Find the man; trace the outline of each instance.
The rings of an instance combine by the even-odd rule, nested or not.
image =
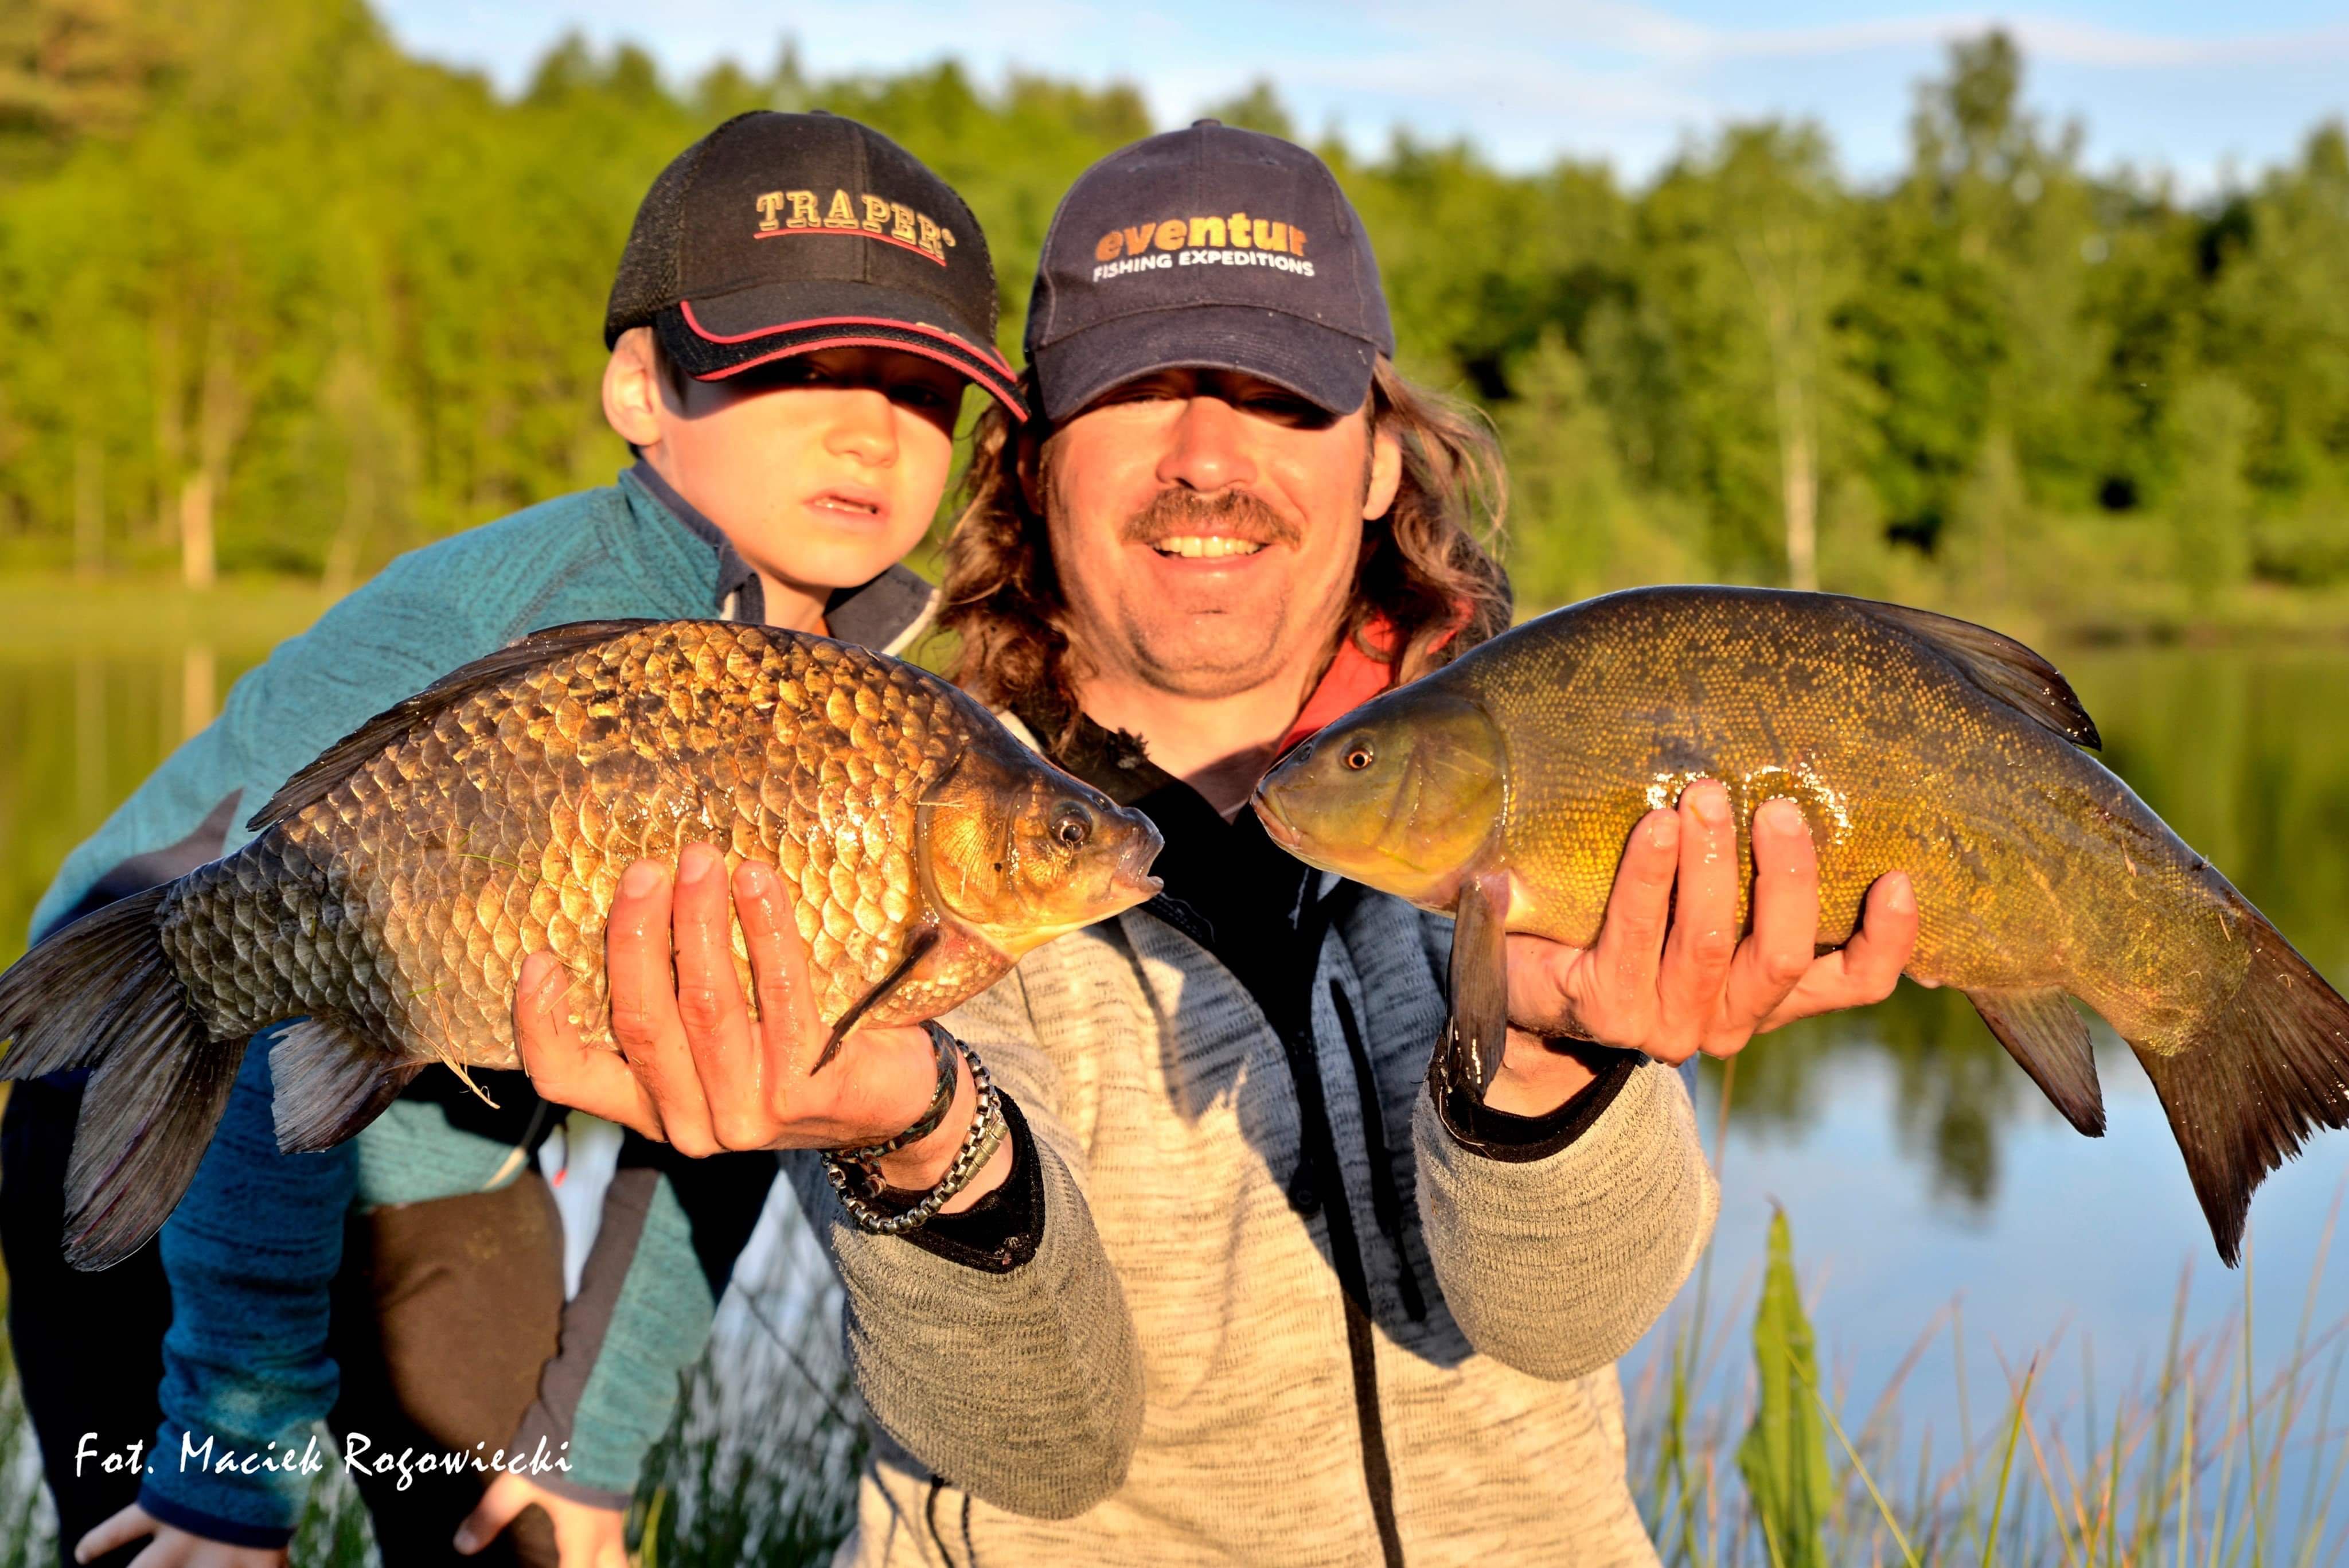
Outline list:
[[[484,1101],[450,1075],[429,1074],[353,1143],[318,1156],[280,1157],[272,1132],[265,1037],[251,1049],[219,1134],[159,1247],[103,1275],[77,1275],[59,1262],[62,1189],[80,1085],[19,1084],[9,1105],[0,1209],[17,1359],[69,1549],[169,1563],[279,1564],[312,1473],[267,1462],[304,1449],[322,1416],[365,1462],[408,1449],[507,1451],[533,1462],[523,1475],[358,1473],[386,1562],[406,1567],[485,1550],[495,1559],[615,1568],[641,1456],[662,1430],[775,1170],[771,1157],[698,1168],[636,1140],[623,1153],[577,1297],[564,1303],[561,1230],[533,1158],[559,1119],[517,1074],[483,1074]],[[955,192],[888,140],[843,118],[761,113],[737,117],[684,151],[653,184],[622,258],[605,327],[604,412],[638,458],[616,486],[564,497],[401,558],[236,686],[219,722],[180,751],[66,865],[34,920],[36,931],[238,846],[240,822],[325,746],[440,674],[537,628],[585,619],[728,616],[901,649],[926,622],[935,593],[895,563],[926,534],[944,491],[965,386],[1015,402],[1010,370],[995,353],[996,286],[984,236]],[[115,1463],[138,1442],[145,1469]]]
[[[874,1173],[868,1216],[955,1195],[917,1230],[880,1234],[832,1199],[810,1158],[793,1177],[845,1285],[847,1345],[878,1434],[846,1563],[1324,1563],[1653,1562],[1627,1487],[1617,1359],[1660,1314],[1704,1245],[1718,1200],[1680,1076],[1657,1062],[1733,1053],[1761,1029],[1889,992],[1915,940],[1906,877],[1879,882],[1851,945],[1816,961],[1816,868],[1799,812],[1782,802],[1754,814],[1754,931],[1737,941],[1738,854],[1725,791],[1703,782],[1634,830],[1592,950],[1513,938],[1509,1048],[1486,1100],[1422,1089],[1443,1017],[1449,923],[1287,860],[1242,805],[1278,751],[1371,692],[1441,661],[1506,620],[1501,575],[1474,541],[1471,499],[1493,456],[1471,426],[1399,378],[1373,256],[1328,170],[1287,142],[1206,122],[1130,147],[1087,171],[1062,202],[1044,248],[1027,335],[1038,421],[985,434],[953,543],[947,620],[965,639],[961,679],[1013,715],[1048,753],[1161,826],[1164,898],[1031,953],[1012,975],[942,1022],[993,1075],[1011,1136],[970,1181],[956,1161],[990,1110],[966,1083],[938,1128],[880,1157],[824,1161]],[[923,1106],[919,1032],[867,1031],[825,1076],[771,871],[746,865],[732,884],[761,994],[755,1019],[731,979],[725,882],[697,855],[670,884],[658,867],[633,868],[610,924],[614,1018],[627,1064],[585,1050],[549,961],[526,966],[516,1021],[539,1088],[701,1153],[716,1147],[888,1146]]]

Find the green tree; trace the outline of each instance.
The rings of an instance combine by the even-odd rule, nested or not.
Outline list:
[[[2203,602],[2240,583],[2247,575],[2250,559],[2250,494],[2242,472],[2257,412],[2248,395],[2223,377],[2205,374],[2186,384],[2173,404],[2174,438],[2184,474],[2168,506],[2177,543],[2176,571],[2193,595]]]
[[[1534,613],[1619,587],[1695,576],[1688,551],[1634,496],[1626,483],[1607,414],[1592,399],[1581,363],[1555,328],[1546,331],[1511,379],[1518,392],[1503,409],[1498,428],[1510,466],[1510,571],[1521,610]]]
[[[1376,151],[1322,146],[1376,245],[1406,370],[1480,402],[1506,435],[1521,494],[1517,567],[1530,601],[1664,576],[1816,581],[1980,607],[2026,600],[2056,620],[2127,592],[2175,603],[2177,576],[2322,587],[2349,575],[2349,136],[2320,126],[2294,160],[2196,204],[2153,178],[2083,171],[2077,127],[2049,130],[2029,111],[2021,52],[1997,32],[1962,41],[1919,95],[1907,169],[1886,189],[1853,184],[1815,127],[1733,126],[1635,188],[1582,160],[1518,172],[1402,128]],[[1138,89],[1017,75],[982,83],[953,61],[891,75],[825,77],[788,46],[669,85],[641,48],[556,45],[519,95],[401,53],[361,0],[22,0],[0,11],[0,560],[101,570],[284,570],[354,581],[398,550],[610,474],[626,460],[598,415],[602,303],[635,206],[657,169],[717,119],[750,108],[829,109],[879,126],[958,186],[988,232],[1001,280],[1001,348],[1017,358],[1034,262],[1059,197],[1086,165],[1154,129]],[[1279,97],[1261,80],[1215,110],[1227,122],[1292,133]],[[2203,614],[2251,600],[2203,594]]]

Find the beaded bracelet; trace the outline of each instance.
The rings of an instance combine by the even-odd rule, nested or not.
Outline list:
[[[978,1104],[970,1127],[944,1175],[913,1207],[894,1214],[876,1208],[867,1199],[883,1189],[877,1175],[869,1165],[849,1160],[845,1156],[827,1153],[823,1158],[823,1169],[849,1216],[863,1231],[884,1235],[902,1235],[928,1222],[973,1179],[1002,1143],[1009,1130],[1001,1099],[982,1060],[966,1043],[952,1040],[971,1071]],[[848,1165],[856,1164],[860,1191],[852,1191]]]
[[[867,1166],[931,1135],[943,1122],[953,1103],[959,1078],[957,1044],[947,1031],[934,1022],[924,1023],[932,1040],[936,1055],[936,1083],[933,1101],[918,1119],[895,1137],[864,1147],[833,1151],[833,1157],[846,1164]]]

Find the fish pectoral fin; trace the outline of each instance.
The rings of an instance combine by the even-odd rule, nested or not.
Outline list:
[[[913,937],[901,959],[865,994],[845,1011],[836,1022],[817,1061],[810,1070],[811,1075],[824,1069],[835,1057],[846,1035],[869,1011],[885,999],[904,982],[919,961],[934,949],[942,938],[935,926],[923,929]]]
[[[317,1152],[347,1140],[377,1118],[422,1068],[419,1064],[399,1062],[357,1034],[346,1021],[330,1015],[299,1019],[273,1045],[270,1057],[274,1127],[282,1153]]]
[[[2076,1129],[2087,1137],[2101,1137],[2106,1129],[2106,1119],[2088,1027],[2062,989],[2038,991],[1967,992],[1967,996],[2004,1047]]]
[[[1509,897],[1506,874],[1489,873],[1464,882],[1458,897],[1450,971],[1450,1015],[1431,1064],[1431,1082],[1439,1097],[1454,1088],[1466,1088],[1481,1105],[1500,1069],[1506,1050],[1507,994],[1505,919]]]

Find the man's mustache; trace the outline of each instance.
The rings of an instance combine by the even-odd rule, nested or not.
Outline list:
[[[1301,530],[1257,496],[1238,490],[1210,496],[1180,488],[1162,491],[1125,523],[1122,534],[1127,542],[1154,546],[1168,539],[1194,535],[1220,535],[1267,545],[1300,545]]]

